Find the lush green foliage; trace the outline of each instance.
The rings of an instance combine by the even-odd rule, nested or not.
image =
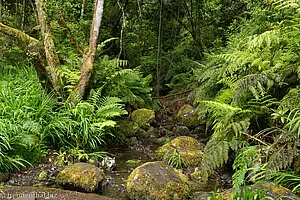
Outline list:
[[[10,69],[6,67],[2,72],[3,79],[0,83],[1,90],[0,97],[0,108],[1,112],[0,117],[1,148],[0,169],[4,171],[22,167],[29,162],[39,162],[40,157],[47,153],[47,148],[57,148],[71,153],[76,149],[82,154],[74,153],[74,155],[79,156],[103,146],[107,135],[114,136],[110,129],[116,125],[115,118],[127,114],[120,99],[115,97],[105,97],[101,95],[101,90],[92,90],[87,100],[81,100],[75,107],[67,103],[58,105],[52,95],[46,93],[39,83],[32,68],[28,67],[11,67]],[[93,153],[88,157],[94,157]]]
[[[207,119],[207,124],[213,131],[212,137],[205,148],[205,161],[203,165],[205,178],[214,169],[221,166],[227,162],[231,150],[238,153],[232,166],[236,171],[233,177],[234,184],[238,189],[246,177],[254,181],[258,178],[269,177],[275,172],[290,167],[296,155],[297,138],[299,137],[299,100],[299,80],[300,76],[298,46],[299,34],[298,27],[299,13],[294,11],[295,7],[299,9],[299,2],[275,1],[272,6],[266,7],[260,4],[253,7],[248,18],[242,18],[232,23],[226,47],[217,49],[214,53],[206,54],[206,61],[198,65],[194,71],[195,77],[199,84],[196,90],[196,100],[200,117]]]

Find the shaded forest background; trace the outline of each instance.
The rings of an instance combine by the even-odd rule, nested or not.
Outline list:
[[[299,180],[298,152],[300,129],[300,62],[300,2],[296,0],[239,0],[235,1],[225,0],[148,0],[117,0],[105,1],[99,38],[93,37],[91,27],[97,16],[96,7],[101,1],[65,1],[19,0],[11,1],[1,0],[0,11],[0,171],[11,171],[39,161],[41,157],[47,155],[49,147],[59,152],[90,157],[101,157],[103,146],[114,141],[122,142],[114,128],[118,126],[118,120],[137,108],[159,109],[160,104],[152,99],[182,91],[189,91],[189,101],[195,106],[201,123],[211,136],[205,147],[202,169],[203,178],[207,179],[214,169],[229,163],[234,171],[233,182],[236,187],[241,186],[245,180],[275,179],[298,192]],[[88,78],[83,77],[85,72]]]

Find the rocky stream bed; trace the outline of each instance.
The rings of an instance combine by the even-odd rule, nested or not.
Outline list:
[[[54,164],[55,157],[49,157],[40,164],[31,167],[25,170],[7,176],[2,174],[1,192],[0,199],[29,199],[33,200],[48,199],[71,200],[81,199],[92,200],[101,199],[105,200],[114,199],[124,200],[131,199],[193,199],[191,200],[206,199],[210,196],[216,186],[220,192],[225,191],[224,195],[230,196],[231,180],[231,172],[224,169],[216,170],[207,183],[203,183],[199,172],[205,144],[209,136],[205,131],[203,127],[197,125],[199,123],[194,110],[191,106],[183,105],[176,116],[176,120],[172,119],[174,123],[155,123],[155,116],[154,112],[146,109],[141,109],[132,113],[131,118],[121,121],[118,131],[119,137],[124,139],[125,146],[114,146],[107,149],[110,154],[109,161],[111,165],[107,168],[98,164],[89,164],[81,162],[60,167]],[[282,196],[282,194],[288,195],[290,199],[300,199],[286,188],[269,184],[266,188],[274,187],[270,191],[271,196],[275,197]],[[184,160],[184,169],[178,170],[167,164],[181,164],[174,156],[175,154]]]

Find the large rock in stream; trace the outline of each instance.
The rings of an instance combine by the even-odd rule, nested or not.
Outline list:
[[[102,170],[101,170],[97,167],[93,165],[85,163],[75,163],[75,164],[68,166],[61,171],[59,173],[56,178],[56,182],[60,185],[61,185],[65,188],[80,191],[94,192],[99,190],[101,183],[104,179],[104,174]]]
[[[158,159],[169,162],[168,161],[172,158],[171,157],[177,156],[173,154],[179,154],[184,162],[185,167],[199,167],[201,164],[203,156],[203,152],[202,151],[204,147],[204,145],[200,143],[195,139],[191,137],[187,136],[181,136],[172,140],[168,143],[158,148],[155,153]]]
[[[149,162],[142,165],[136,168],[129,176],[127,182],[127,191],[131,199],[136,199],[159,200],[164,200],[187,199],[189,194],[191,190],[189,186],[188,179],[186,176],[177,170],[163,163],[163,162],[158,161],[156,162]]]

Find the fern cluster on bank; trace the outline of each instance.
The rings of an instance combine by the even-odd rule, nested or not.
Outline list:
[[[203,175],[205,179],[215,169],[224,165],[231,156],[235,160],[233,166],[235,173],[233,177],[235,187],[240,187],[243,179],[254,180],[262,178],[271,178],[277,171],[289,169],[296,156],[296,148],[299,136],[300,123],[299,118],[299,105],[300,51],[298,44],[300,36],[299,27],[300,14],[298,11],[300,7],[300,1],[279,1],[274,1],[272,6],[251,5],[253,11],[248,13],[248,18],[236,20],[231,27],[226,47],[216,50],[216,52],[207,54],[204,62],[198,63],[198,67],[193,70],[195,78],[198,82],[198,87],[196,88],[195,103],[198,107],[199,118],[207,119],[207,128],[212,130],[212,135],[204,150]]]
[[[73,152],[72,149],[76,149],[82,154],[94,155],[93,152],[98,151],[104,146],[108,137],[114,137],[112,128],[116,125],[116,118],[128,113],[124,108],[124,104],[121,99],[102,95],[101,89],[95,90],[91,90],[87,100],[80,100],[76,106],[69,103],[58,103],[53,94],[48,94],[41,86],[32,67],[20,67],[5,68],[1,73],[0,88],[0,171],[9,171],[20,168],[35,162],[39,162],[41,156],[47,154],[48,148],[59,151],[60,149],[66,152]]]

